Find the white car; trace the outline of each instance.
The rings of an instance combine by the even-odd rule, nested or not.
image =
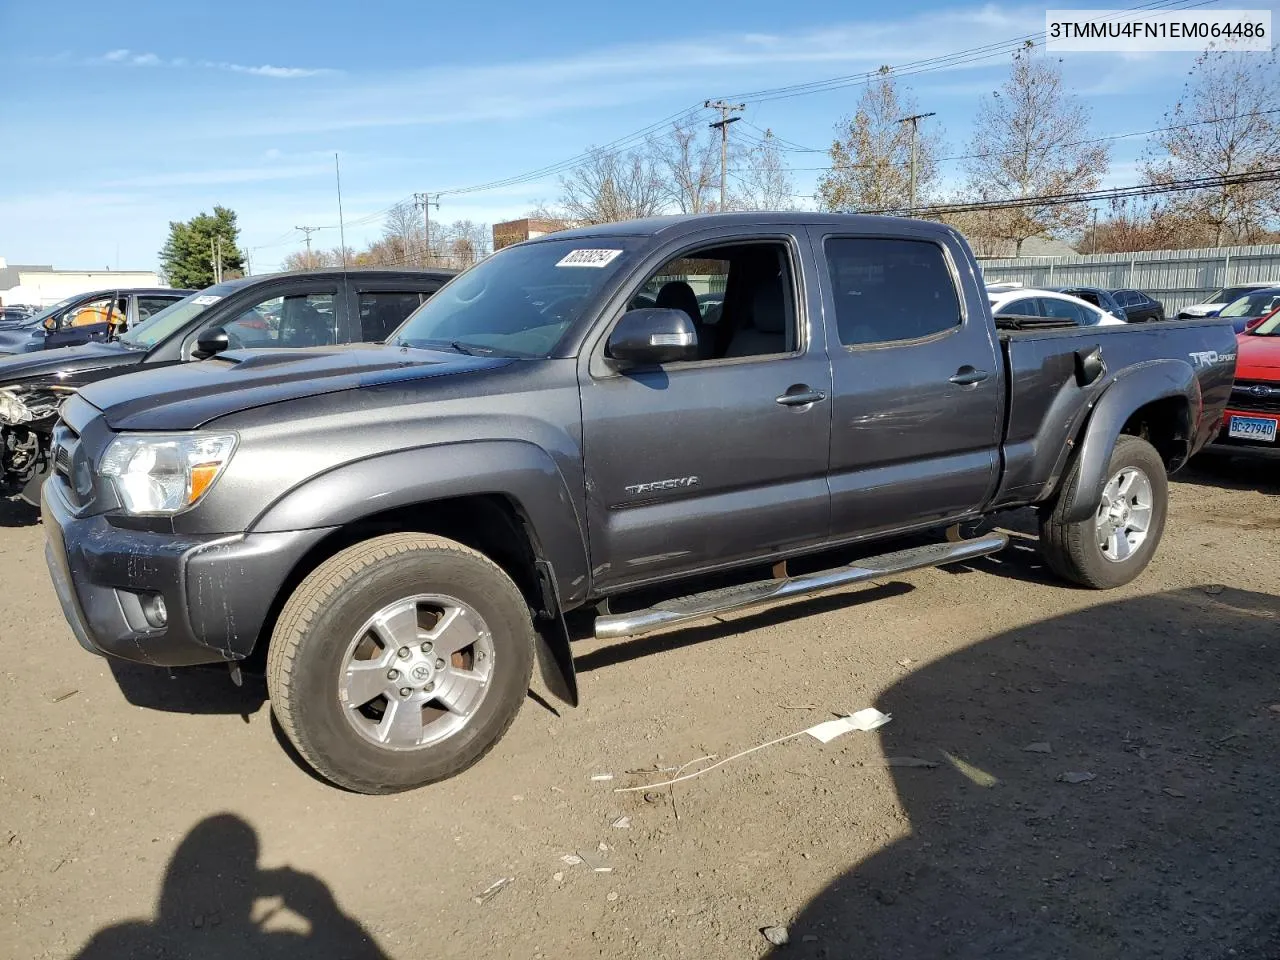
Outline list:
[[[1076,297],[1047,290],[1023,288],[1008,289],[989,287],[987,291],[993,314],[1070,319],[1080,326],[1099,326],[1122,325],[1127,321]]]
[[[1255,282],[1240,284],[1222,288],[1210,296],[1209,300],[1203,303],[1190,305],[1181,309],[1177,315],[1177,319],[1191,319],[1217,316],[1220,311],[1236,300],[1258,290],[1280,286],[1280,280],[1271,282]]]

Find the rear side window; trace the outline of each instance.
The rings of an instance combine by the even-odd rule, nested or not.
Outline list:
[[[1033,298],[1023,298],[1010,303],[998,310],[998,314],[1004,316],[1042,316],[1039,301]]]
[[[142,322],[181,299],[181,297],[145,296],[138,296],[137,301],[138,322]]]
[[[1094,324],[1096,317],[1080,305],[1066,300],[1046,297],[1039,299],[1044,312],[1044,316],[1069,320],[1078,325],[1084,326]]]
[[[367,291],[359,294],[359,316],[362,342],[384,342],[425,299],[419,292]]]
[[[943,252],[937,245],[924,241],[874,238],[829,238],[825,244],[840,343],[850,346],[917,339],[945,332],[961,324],[960,303]]]

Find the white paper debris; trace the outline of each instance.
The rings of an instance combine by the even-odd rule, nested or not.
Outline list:
[[[572,866],[578,865],[582,863],[582,858],[575,854],[566,854],[560,858],[565,864]]]
[[[827,743],[839,736],[855,730],[865,732],[874,730],[890,721],[891,717],[874,708],[864,708],[851,715],[823,722],[803,731],[823,743]]]
[[[613,774],[609,773],[593,774],[590,779],[595,782],[611,781],[613,778]]]

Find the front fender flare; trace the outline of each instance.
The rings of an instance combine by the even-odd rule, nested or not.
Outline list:
[[[389,510],[458,497],[493,494],[510,499],[527,522],[535,556],[548,562],[555,571],[558,598],[569,607],[577,605],[589,590],[589,573],[585,531],[566,481],[549,453],[532,443],[515,440],[479,440],[402,450],[342,465],[306,480],[275,501],[252,523],[250,530],[268,532],[344,526]]]
[[[1077,456],[1078,470],[1074,485],[1061,493],[1071,499],[1064,517],[1067,522],[1083,521],[1095,515],[1100,500],[1112,451],[1125,424],[1136,411],[1151,402],[1178,397],[1187,403],[1189,422],[1195,423],[1195,413],[1203,405],[1199,382],[1191,366],[1183,360],[1163,359],[1135,365],[1122,370],[1100,395],[1085,425]],[[1191,440],[1187,437],[1188,455]]]

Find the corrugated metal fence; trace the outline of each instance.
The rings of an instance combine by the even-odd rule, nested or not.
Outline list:
[[[1280,244],[1057,257],[992,258],[980,260],[987,282],[1015,281],[1034,287],[1084,285],[1111,289],[1128,288],[1141,290],[1164,303],[1166,314],[1171,317],[1184,306],[1203,301],[1208,294],[1231,284],[1274,281],[1280,286]]]

